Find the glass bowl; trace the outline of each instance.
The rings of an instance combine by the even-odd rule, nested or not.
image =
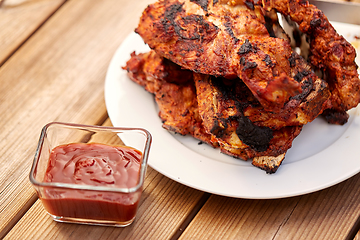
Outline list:
[[[42,202],[45,209],[55,221],[64,222],[124,227],[131,224],[135,218],[142,191],[147,165],[148,157],[152,139],[151,135],[147,130],[138,128],[109,127],[53,122],[44,126],[41,133],[30,174],[30,181]]]

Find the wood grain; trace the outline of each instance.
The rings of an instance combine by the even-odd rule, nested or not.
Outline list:
[[[332,0],[334,1],[345,2],[349,2],[360,3],[360,0]]]
[[[202,195],[200,191],[188,188],[169,179],[149,168],[147,174],[144,191],[135,222],[127,228],[101,227],[92,226],[91,228],[83,225],[59,223],[54,222],[45,212],[39,199],[34,205],[15,226],[4,239],[19,239],[20,237],[24,239],[122,239],[168,239],[174,234],[174,229],[178,229],[181,223],[186,217],[189,211],[195,206]]]
[[[67,2],[34,34],[16,52],[0,69],[0,111],[2,115],[0,119],[0,220],[0,238],[5,234],[34,201],[34,191],[29,183],[28,175],[42,126],[51,121],[60,121],[93,124],[101,123],[107,115],[104,100],[103,88],[106,71],[111,58],[123,39],[132,31],[137,24],[138,18],[147,3],[143,1],[139,1],[135,4],[129,1],[108,0],[102,1],[76,0]]]
[[[360,230],[359,230],[354,239],[352,240],[360,240]]]
[[[360,214],[360,206],[359,202],[360,196],[360,173],[354,177],[342,183],[327,189],[314,193],[298,197],[273,200],[256,200],[234,199],[216,196],[211,197],[181,236],[181,239],[345,239]],[[204,222],[210,223],[205,226]]]
[[[5,239],[16,239],[20,238],[31,239],[125,239],[169,239],[185,220],[189,213],[197,205],[204,193],[184,186],[165,177],[149,167],[146,176],[142,198],[140,203],[136,220],[133,224],[125,228],[101,227],[89,227],[82,225],[59,223],[52,221],[50,216],[46,214],[39,199],[25,215],[6,236]],[[93,142],[103,142],[117,144],[111,139],[101,139],[92,139]],[[109,126],[110,122],[108,119],[104,125]]]
[[[1,4],[0,11],[0,67],[6,59],[10,57],[19,46],[23,43],[52,15],[66,0],[30,0],[26,1],[12,0],[6,0]]]
[[[292,198],[285,200],[251,200],[222,197],[213,195],[210,198],[181,236],[180,239],[271,239],[277,232],[279,228],[289,216],[292,210],[296,205],[298,198]],[[202,224],[205,222],[209,224]]]
[[[174,232],[180,225],[187,215],[197,203],[201,197],[203,193],[186,187],[167,178],[150,168],[148,168],[144,191],[135,222],[127,228],[101,227],[95,226],[89,227],[84,225],[60,223],[53,221],[50,216],[46,214],[39,199],[6,236],[4,239],[103,239],[170,239]]]
[[[360,174],[342,183],[328,189],[311,194],[286,199],[260,200],[236,199],[212,195],[201,209],[202,201],[207,194],[184,186],[169,179],[150,168],[147,173],[144,192],[140,205],[137,219],[130,227],[124,228],[101,227],[59,223],[54,222],[45,212],[29,182],[28,175],[42,126],[51,121],[60,121],[90,124],[102,124],[106,118],[105,126],[110,124],[106,111],[103,88],[106,71],[111,58],[123,40],[136,26],[141,12],[152,0],[127,1],[123,0],[69,0],[62,4],[66,0],[6,0],[8,5],[3,4],[0,9],[0,43],[5,43],[0,50],[0,113],[0,203],[0,238],[13,239],[168,239],[182,232],[181,239],[344,239],[360,215]],[[13,46],[8,40],[10,32],[17,41]],[[21,4],[13,4],[22,1],[27,3]],[[12,22],[12,18],[19,18]]]
[[[360,173],[354,177],[342,183],[328,189],[301,197],[301,199],[292,213],[288,221],[277,235],[278,240],[285,237],[295,239],[303,238],[312,239],[345,239],[360,215]]]

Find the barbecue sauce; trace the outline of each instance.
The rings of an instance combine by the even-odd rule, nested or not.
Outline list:
[[[87,144],[83,143],[74,143],[55,147],[50,154],[49,161],[43,182],[49,182],[68,183],[82,185],[102,186],[118,188],[128,188],[135,187],[138,183],[140,167],[141,152],[133,148],[122,146],[111,146],[102,144],[94,143]],[[140,188],[138,192],[132,193],[104,192],[104,191],[69,189],[54,188],[47,188],[41,199],[48,212],[53,215],[67,218],[88,219],[111,221],[122,223],[130,222],[135,216],[141,192]]]

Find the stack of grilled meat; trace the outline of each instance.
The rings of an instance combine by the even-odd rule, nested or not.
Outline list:
[[[296,136],[300,133],[303,126],[322,114],[330,123],[345,124],[348,117],[346,111],[360,103],[360,82],[355,61],[356,51],[342,36],[338,35],[324,14],[314,6],[303,0],[277,0],[258,2],[249,0],[161,0],[146,7],[135,31],[139,34],[152,50],[146,53],[132,54],[130,59],[123,68],[127,70],[130,78],[153,94],[160,110],[159,115],[163,122],[163,127],[171,131],[185,135],[189,134],[211,146],[220,148],[222,152],[243,160],[252,160],[252,164],[270,173],[276,172]],[[279,24],[277,12],[282,14],[298,24],[298,29],[308,36],[310,47],[308,60],[303,58],[291,48],[290,39]],[[314,72],[321,72],[321,78]]]

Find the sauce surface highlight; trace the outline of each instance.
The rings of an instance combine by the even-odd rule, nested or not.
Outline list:
[[[142,156],[141,152],[133,148],[122,146],[112,146],[95,143],[72,143],[65,145],[61,145],[54,148],[50,154],[48,166],[44,178],[44,182],[51,182],[68,183],[82,185],[103,186],[121,188],[128,188],[135,187],[138,183],[140,167],[140,161]],[[72,218],[91,219],[121,222],[127,222],[132,220],[135,216],[141,193],[141,189],[134,193],[123,193],[69,189],[57,188],[54,187],[45,189],[45,193],[41,198],[44,206],[51,215]]]

